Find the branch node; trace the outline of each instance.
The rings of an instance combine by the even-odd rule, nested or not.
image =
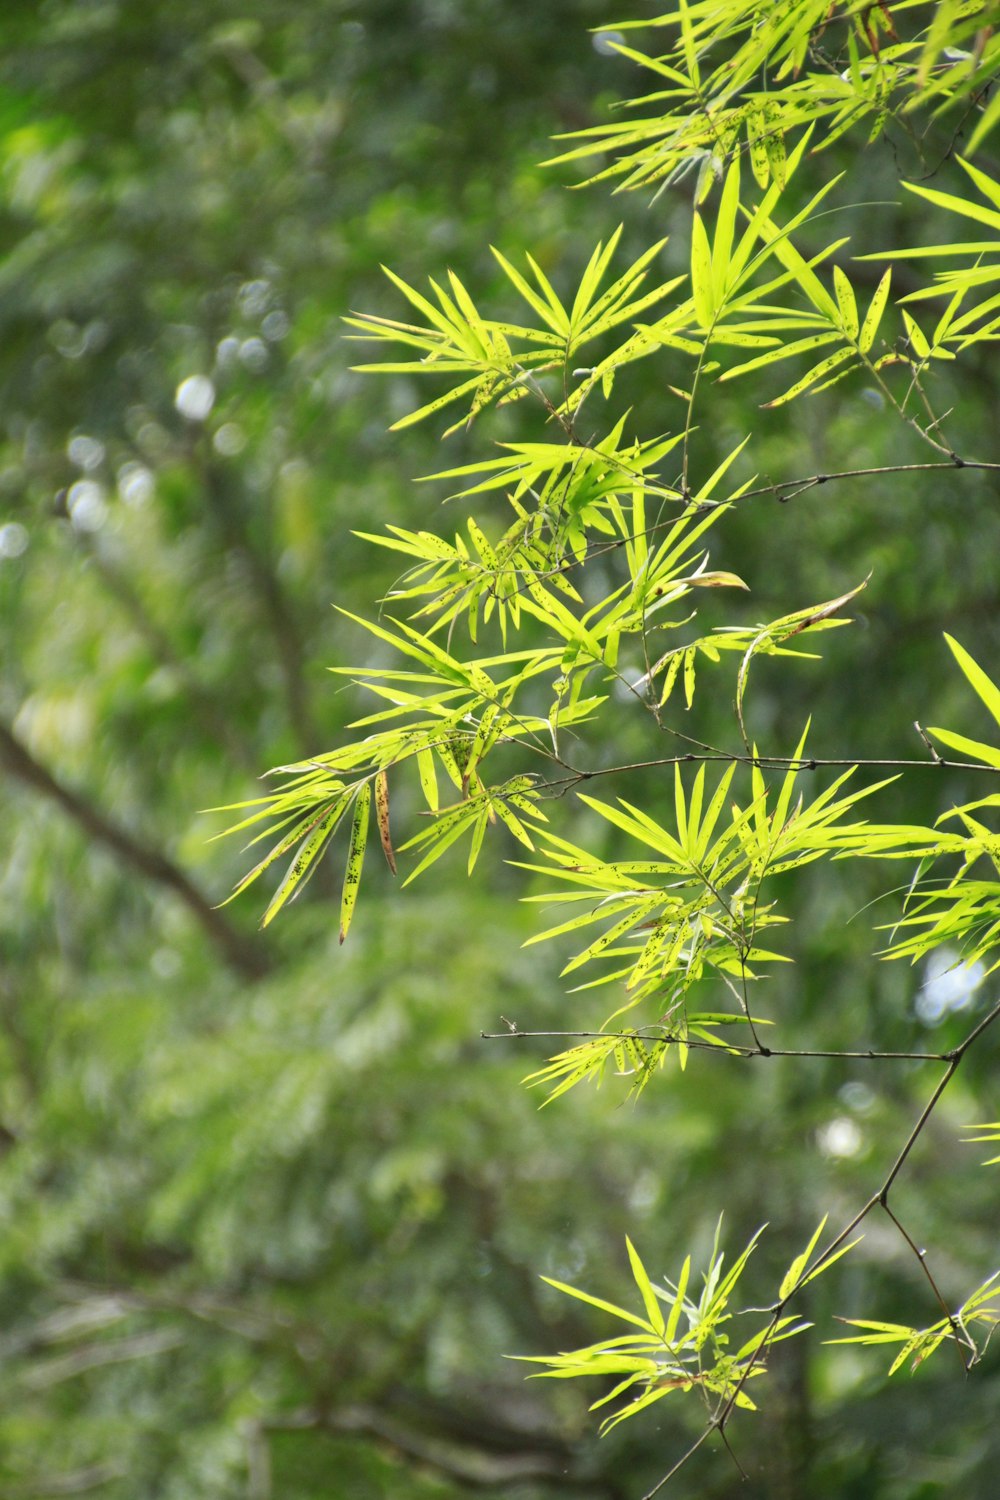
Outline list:
[[[937,764],[943,766],[943,762],[935,747],[918,721],[913,721],[914,727],[928,751],[933,761]]]

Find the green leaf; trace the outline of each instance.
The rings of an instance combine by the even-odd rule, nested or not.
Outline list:
[[[700,214],[695,210],[692,225],[691,263],[691,278],[695,312],[699,326],[704,331],[710,330],[714,321],[716,307],[713,286],[712,254],[706,230]]]
[[[853,289],[845,273],[840,266],[835,265],[833,269],[833,279],[840,315],[842,328],[848,337],[853,340],[858,339],[859,321],[857,305]]]
[[[971,156],[978,150],[987,136],[1000,122],[1000,91],[994,85],[992,96],[983,111],[972,135],[969,139],[966,148]]]
[[[890,267],[883,275],[870,302],[860,334],[859,345],[861,351],[866,354],[873,346],[890,291],[892,268]]]
[[[684,1306],[684,1301],[691,1270],[691,1258],[688,1254],[685,1258],[677,1285],[669,1317],[664,1330],[664,1341],[669,1345],[673,1345],[677,1335],[680,1319]]]
[[[591,305],[622,234],[623,225],[619,224],[606,245],[598,243],[582,276],[569,318],[570,328],[575,329],[581,325],[587,312]]]
[[[755,179],[760,189],[767,189],[770,179],[770,156],[766,144],[767,124],[762,111],[748,111],[747,120],[747,131],[751,168]]]
[[[985,1122],[968,1126],[969,1129],[987,1133],[978,1135],[964,1136],[964,1141],[968,1143],[995,1143],[1000,1142],[1000,1122]],[[994,1165],[1000,1163],[1000,1155],[983,1161],[982,1165]]]
[[[663,1334],[665,1323],[661,1307],[642,1262],[630,1239],[626,1236],[626,1245],[634,1278],[643,1300],[649,1322],[655,1332]]]
[[[303,824],[310,830],[316,826],[317,819],[308,817],[301,819],[294,815],[294,825],[289,832],[274,845],[261,861],[239,880],[229,897],[220,906],[228,905],[246,889],[273,863],[292,849],[303,838]],[[274,831],[273,827],[257,837],[261,838]]]
[[[804,1250],[794,1258],[783,1278],[779,1288],[779,1300],[784,1301],[797,1286],[810,1259],[826,1224],[828,1215],[824,1215]]]
[[[766,354],[727,370],[720,376],[720,381],[727,381],[741,375],[775,364],[779,361],[821,347],[826,347],[841,340],[838,332],[823,332],[781,345]]]
[[[711,255],[712,287],[713,302],[716,307],[722,307],[725,302],[730,270],[730,259],[732,250],[736,217],[739,204],[740,172],[738,154],[728,170],[720,202],[713,240]]]
[[[1000,749],[941,728],[929,727],[927,732],[945,746],[984,764],[1000,768]]]
[[[343,882],[340,921],[339,940],[342,945],[349,931],[358,894],[367,839],[371,796],[371,782],[365,782],[359,790],[356,802],[347,862]]]
[[[823,1257],[813,1269],[807,1272],[807,1268],[827,1221],[828,1215],[824,1215],[804,1251],[793,1260],[780,1285],[779,1297],[782,1301],[794,1292],[824,1273],[860,1242],[861,1236],[844,1244],[835,1253]]]
[[[569,320],[563,308],[553,296],[554,303],[547,298],[540,297],[523,276],[509,263],[499,250],[491,246],[492,253],[510,281],[547,326],[562,339],[569,340]]]
[[[763,404],[765,409],[773,409],[785,404],[826,378],[834,370],[845,362],[857,358],[854,348],[844,348],[819,363],[779,396]]]
[[[616,1305],[577,1289],[562,1282],[543,1275],[540,1280],[565,1294],[607,1313],[621,1320],[639,1327],[650,1333],[656,1333],[649,1321],[638,1316]]]
[[[971,219],[988,225],[995,230],[1000,229],[1000,212],[986,208],[972,200],[960,197],[905,181],[902,185],[908,190],[933,204]],[[996,185],[987,176],[963,161],[962,165],[981,189],[986,184],[995,189]],[[996,205],[1000,209],[1000,200]]]
[[[556,324],[569,335],[569,320],[567,314],[550,283],[542,270],[531,255],[526,252],[526,258],[549,306]]]
[[[906,309],[902,309],[902,315],[910,344],[914,352],[920,360],[925,360],[930,357],[930,346],[922,330]]]
[[[389,795],[387,773],[381,769],[375,777],[375,796],[377,820],[382,848],[391,872],[396,875],[396,862],[392,842],[389,817]]]
[[[331,836],[347,806],[346,800],[332,805],[314,821],[310,832],[302,844],[265,911],[261,925],[266,928],[282,908],[301,888],[311,873],[317,859]],[[254,877],[271,861],[267,860],[252,873]],[[284,840],[281,847],[283,853]]]
[[[848,1325],[865,1330],[863,1334],[823,1341],[829,1344],[837,1344],[860,1343],[865,1344],[892,1343],[909,1340],[919,1331],[909,1326],[873,1320],[842,1318],[838,1320]]]
[[[996,722],[1000,727],[1000,689],[962,646],[952,637],[945,632],[945,638],[956,660],[967,679]]]

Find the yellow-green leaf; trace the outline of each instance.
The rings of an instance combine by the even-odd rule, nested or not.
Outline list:
[[[833,271],[833,280],[843,329],[851,339],[856,339],[859,331],[859,321],[856,301],[853,289],[843,269],[835,264]]]
[[[1000,768],[1000,750],[996,747],[941,728],[929,727],[927,732],[945,746],[984,764]]]
[[[883,275],[870,302],[860,334],[859,345],[862,352],[867,353],[873,345],[889,294],[891,279],[891,266]]]
[[[345,803],[339,802],[321,815],[302,844],[264,914],[261,925],[266,927],[288,901],[292,898],[305,882],[315,861],[338,823],[345,809]]]
[[[813,1252],[827,1221],[828,1216],[824,1215],[805,1248],[792,1262],[780,1285],[779,1292],[779,1299],[783,1300],[796,1288]]]
[[[359,790],[356,803],[349,850],[342,891],[339,940],[341,945],[345,940],[351,924],[359,887],[368,831],[369,812],[371,797],[371,783],[366,781]]]
[[[764,404],[765,408],[771,409],[785,404],[826,378],[830,373],[848,360],[855,358],[855,350],[849,347],[838,351],[817,365],[791,387],[779,396]]]
[[[433,755],[430,749],[422,748],[416,752],[416,761],[421,788],[429,809],[436,812],[439,806],[437,782]]]
[[[747,133],[751,166],[755,180],[761,189],[766,189],[770,179],[770,161],[764,137],[766,126],[762,114],[758,111],[751,111],[747,118]]]
[[[956,660],[967,679],[996,722],[1000,725],[1000,689],[964,648],[956,640],[946,633],[945,638]]]
[[[389,818],[389,796],[387,775],[384,769],[376,774],[375,789],[376,813],[381,843],[386,860],[393,874],[396,874],[396,862],[391,837]]]
[[[642,1262],[630,1239],[626,1236],[626,1243],[633,1275],[642,1297],[650,1324],[657,1333],[663,1333],[665,1325],[661,1307]]]
[[[674,1342],[683,1308],[684,1300],[691,1269],[691,1258],[689,1254],[685,1259],[678,1282],[674,1302],[664,1330],[664,1339],[669,1345]]]
[[[711,250],[705,226],[700,214],[696,211],[693,217],[691,256],[691,277],[695,312],[699,326],[707,332],[714,322],[715,306],[713,290],[712,259]]]
[[[930,355],[930,346],[923,332],[907,310],[903,309],[902,314],[910,344],[917,357],[922,360],[927,359]]]
[[[739,155],[736,155],[726,177],[715,227],[714,241],[711,254],[713,294],[714,305],[718,307],[724,304],[729,272],[740,186]]]
[[[541,1276],[542,1280],[555,1289],[622,1320],[648,1331],[650,1326],[646,1320],[622,1308],[547,1276]]]

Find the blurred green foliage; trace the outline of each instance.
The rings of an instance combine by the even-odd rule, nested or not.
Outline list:
[[[721,1205],[732,1245],[772,1222],[752,1267],[763,1296],[832,1201],[853,1212],[931,1088],[919,1064],[873,1077],[870,1064],[698,1061],[627,1106],[616,1082],[540,1114],[520,1082],[547,1047],[479,1040],[505,1016],[532,1030],[595,1020],[586,997],[565,1003],[550,956],[518,946],[532,931],[512,875],[443,862],[440,886],[400,897],[370,859],[370,898],[338,953],[336,875],[322,873],[265,939],[253,930],[254,899],[215,911],[244,862],[198,809],[254,795],[258,771],[332,743],[358,705],[324,669],[364,649],[329,605],[363,611],[395,578],[391,556],[360,547],[351,530],[420,525],[437,497],[409,480],[444,465],[430,433],[385,434],[418,394],[403,376],[381,386],[350,376],[340,319],[356,308],[396,315],[379,261],[415,281],[450,264],[471,284],[502,293],[489,241],[514,257],[526,244],[562,286],[621,217],[634,255],[655,232],[684,235],[691,193],[681,185],[649,205],[570,190],[585,168],[539,173],[551,133],[600,122],[633,73],[586,34],[608,17],[593,0],[518,7],[495,0],[188,1],[6,0],[0,23],[0,800],[5,831],[0,922],[0,1493],[13,1498],[90,1492],[116,1500],[256,1500],[637,1497],[697,1428],[697,1414],[656,1414],[596,1442],[581,1394],[524,1381],[503,1355],[570,1347],[594,1336],[590,1317],[543,1286],[540,1273],[619,1300],[627,1227],[652,1275],[675,1274],[681,1245],[709,1250]],[[826,753],[919,753],[914,716],[982,733],[939,635],[945,625],[987,663],[1000,645],[995,561],[1000,544],[995,485],[969,475],[948,484],[869,482],[738,515],[716,559],[753,583],[748,622],[837,594],[876,570],[858,627],[832,635],[822,664],[755,667],[754,726],[791,742],[811,709]],[[879,1364],[815,1339],[774,1355],[772,1408],[733,1429],[748,1484],[721,1453],[703,1454],[686,1480],[702,1496],[919,1500],[943,1492],[991,1498],[999,1452],[995,1354],[967,1386],[942,1366],[886,1390]],[[968,1017],[934,1001],[924,971],[870,965],[869,890],[837,866],[818,871],[795,905],[799,966],[769,996],[773,1011],[796,1014],[804,1046],[841,1046],[845,1035],[900,1049],[957,1041]],[[971,1055],[899,1192],[957,1296],[996,1253],[996,1215],[959,1124],[997,1116],[988,1053]],[[909,439],[877,420],[877,394],[856,382],[779,413],[759,414],[742,388],[721,397],[703,451],[724,453],[754,424],[780,473],[821,471],[831,445],[870,465],[905,458]],[[836,1307],[932,1322],[913,1260],[875,1230],[835,1274]],[[986,359],[953,382],[956,423],[979,447],[998,422],[996,379]],[[638,369],[627,387],[651,431],[664,429],[666,395]],[[869,155],[872,198],[894,190],[896,138]],[[973,788],[928,779],[916,816],[929,819]],[[691,733],[710,735],[730,709],[707,694],[691,711]],[[662,811],[673,788],[639,773],[624,793]],[[900,241],[920,236],[919,206],[899,205]],[[820,1283],[808,1310],[819,1322],[835,1293]],[[841,214],[864,239],[865,206]],[[457,434],[446,462],[474,458]]]

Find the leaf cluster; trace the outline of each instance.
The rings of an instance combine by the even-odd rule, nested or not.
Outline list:
[[[720,1245],[721,1219],[698,1292],[692,1283],[692,1260],[687,1255],[676,1282],[653,1283],[631,1240],[626,1240],[632,1275],[641,1298],[642,1312],[638,1314],[551,1278],[542,1278],[557,1290],[629,1325],[632,1331],[568,1353],[521,1358],[546,1367],[539,1378],[611,1377],[617,1381],[610,1391],[593,1402],[590,1409],[597,1410],[623,1398],[629,1398],[601,1422],[602,1434],[675,1392],[697,1391],[716,1421],[722,1412],[733,1407],[754,1411],[758,1408],[746,1389],[748,1382],[766,1374],[768,1353],[777,1344],[806,1331],[812,1325],[782,1313],[764,1314],[766,1322],[733,1350],[729,1325],[736,1316],[751,1316],[750,1310],[731,1311],[731,1305],[763,1230],[758,1230],[728,1268]],[[817,1228],[805,1250],[795,1258],[782,1281],[782,1298],[815,1278],[850,1247],[819,1263],[810,1265],[825,1219]]]
[[[841,178],[803,193],[807,162],[861,122],[870,144],[890,125],[920,135],[951,110],[976,120],[961,166],[978,199],[906,181],[914,200],[995,230],[1000,226],[1000,184],[969,159],[1000,117],[988,91],[1000,62],[988,4],[889,5],[684,0],[649,24],[672,38],[663,55],[617,50],[658,77],[658,91],[635,102],[649,117],[580,131],[563,163],[606,150],[617,159],[596,175],[626,188],[676,187],[689,172],[696,177],[682,272],[662,277],[662,238],[621,265],[622,226],[596,244],[567,296],[537,257],[493,253],[517,313],[487,306],[454,271],[430,280],[429,295],[387,269],[414,322],[358,311],[347,326],[380,355],[357,370],[444,386],[394,424],[405,429],[451,409],[445,434],[493,435],[487,452],[426,476],[467,514],[448,536],[396,524],[359,536],[404,562],[376,620],[349,615],[369,646],[364,665],[334,669],[378,700],[341,746],[279,768],[280,789],[241,805],[234,829],[273,843],[236,889],[242,891],[286,855],[291,860],[263,916],[266,924],[305,884],[341,826],[350,827],[341,895],[341,942],[354,912],[372,813],[390,870],[409,852],[412,881],[465,841],[470,876],[489,840],[547,888],[528,891],[529,904],[564,909],[528,942],[576,943],[562,974],[588,973],[578,989],[614,986],[613,1008],[602,1025],[528,1075],[554,1099],[613,1070],[638,1094],[674,1055],[683,1069],[693,1046],[768,1057],[754,987],[782,958],[771,933],[788,920],[777,881],[821,860],[905,860],[917,864],[885,956],[918,959],[945,947],[1000,967],[1000,838],[983,815],[1000,804],[993,793],[949,810],[935,826],[865,821],[858,805],[896,777],[858,786],[852,763],[824,787],[802,736],[791,754],[765,754],[749,730],[751,667],[759,656],[800,657],[798,637],[834,629],[866,583],[815,603],[792,597],[778,618],[699,621],[703,603],[748,591],[742,575],[712,566],[707,545],[750,500],[796,492],[754,472],[752,434],[705,459],[698,435],[719,388],[742,381],[773,411],[861,376],[902,431],[957,471],[969,467],[951,445],[932,395],[939,370],[1000,337],[996,239],[877,250],[863,258],[890,263],[865,291],[843,235],[815,242]],[[824,1253],[815,1254],[823,1223],[789,1269],[762,1328],[730,1352],[727,1309],[758,1237],[726,1272],[717,1238],[699,1297],[690,1293],[690,1256],[676,1282],[655,1287],[629,1242],[641,1315],[554,1281],[555,1287],[629,1325],[628,1333],[539,1362],[550,1377],[605,1376],[617,1383],[595,1406],[625,1398],[605,1430],[675,1391],[702,1393],[714,1427],[745,1406],[771,1344],[803,1330],[784,1306],[846,1250],[853,1228],[880,1207],[914,1249],[887,1202],[896,1175],[977,1031],[942,1060],[949,1068],[882,1187]],[[683,751],[651,762],[673,768],[672,807],[592,796],[590,781],[637,770],[608,763],[622,715]],[[902,1344],[893,1369],[920,1362],[951,1337],[979,1357],[969,1327],[995,1321],[991,1276],[953,1313],[928,1328],[846,1319],[864,1331],[841,1342]],[[667,718],[729,660],[736,749],[723,750],[684,734]],[[621,398],[620,372],[642,360],[660,373],[675,416],[647,435]],[[1000,771],[1000,751],[937,727],[924,738],[985,771]],[[1000,687],[951,637],[954,659],[998,725]],[[946,264],[899,297],[902,262]],[[398,844],[390,827],[389,792],[417,827]],[[919,305],[946,299],[932,328]]]

